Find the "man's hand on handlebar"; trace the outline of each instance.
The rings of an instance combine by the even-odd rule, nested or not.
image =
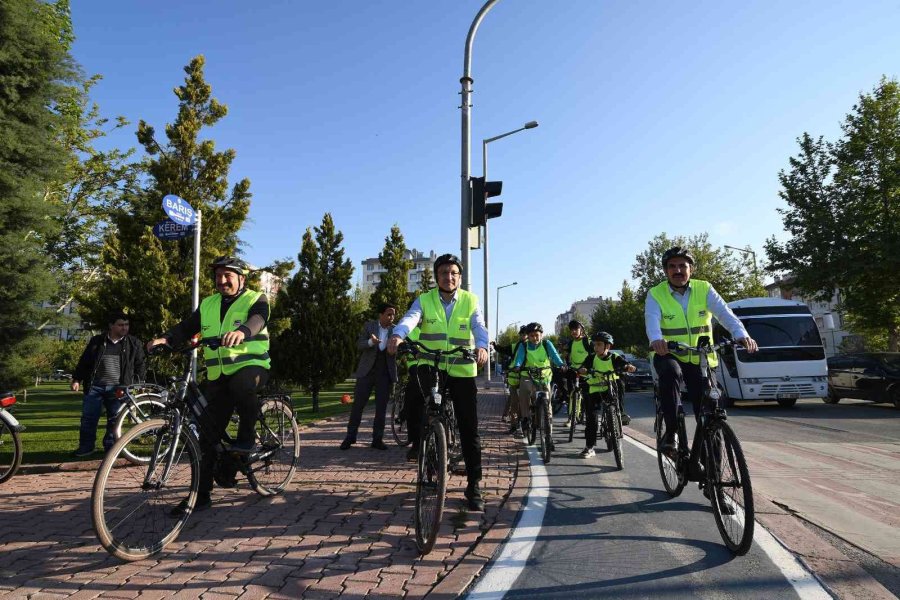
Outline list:
[[[243,332],[239,330],[234,330],[236,331],[231,331],[224,334],[221,339],[221,346],[228,347],[232,347],[243,343],[245,336]]]
[[[657,355],[664,356],[669,353],[667,342],[665,339],[653,340],[650,345],[652,349]]]
[[[757,351],[758,347],[757,343],[753,339],[748,336],[748,337],[736,339],[735,343],[739,344],[745,348],[748,353],[753,353]]]
[[[487,363],[488,355],[486,348],[476,348],[476,362],[478,366],[483,366]]]
[[[163,337],[157,338],[151,340],[146,343],[146,350],[149,354],[155,347],[168,344],[168,340]]]

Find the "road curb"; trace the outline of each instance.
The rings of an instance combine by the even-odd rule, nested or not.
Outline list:
[[[796,557],[813,576],[836,598],[847,599],[865,598],[875,600],[891,600],[897,597],[884,587],[854,560],[823,539],[807,526],[804,520],[785,510],[771,498],[758,492],[754,492],[755,518],[777,541]],[[625,433],[635,440],[654,449],[656,443],[655,439],[629,427],[625,427]],[[837,532],[829,531],[833,536],[841,537]]]
[[[425,597],[429,600],[449,600],[460,597],[472,584],[509,536],[520,512],[524,508],[531,482],[530,464],[524,443],[519,443],[519,455],[511,489],[503,501],[496,521],[468,551],[461,561],[439,582],[432,589]]]

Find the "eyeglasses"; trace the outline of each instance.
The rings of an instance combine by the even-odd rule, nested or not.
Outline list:
[[[460,277],[461,273],[460,271],[450,271],[442,270],[437,274],[440,276],[449,276],[455,278],[456,278]]]

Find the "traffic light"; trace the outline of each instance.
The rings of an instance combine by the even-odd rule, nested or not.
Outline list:
[[[472,198],[470,226],[475,227],[485,225],[487,219],[498,217],[502,214],[503,203],[487,203],[486,200],[491,197],[500,196],[502,189],[502,181],[487,181],[482,177],[470,177],[471,184]]]

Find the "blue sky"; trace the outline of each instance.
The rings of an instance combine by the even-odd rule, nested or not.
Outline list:
[[[491,321],[498,285],[519,282],[501,293],[500,324],[541,320],[547,328],[573,301],[590,296],[615,296],[636,257],[658,233],[689,235],[707,231],[714,245],[752,246],[763,257],[762,244],[770,235],[782,236],[777,174],[797,151],[796,138],[805,132],[834,139],[860,92],[869,92],[883,75],[897,78],[900,62],[896,31],[900,9],[896,2],[719,2],[499,0],[479,29],[473,52],[472,173],[481,174],[481,141],[537,120],[541,125],[489,145],[489,179],[503,179],[504,216],[491,222]],[[93,0],[72,3],[77,42],[73,53],[87,73],[104,75],[93,96],[106,115],[146,120],[160,131],[174,119],[177,103],[171,90],[183,80],[183,68],[195,54],[204,54],[215,97],[229,106],[229,115],[206,134],[221,147],[237,150],[230,179],[251,179],[251,220],[241,233],[247,259],[258,264],[297,254],[303,232],[331,211],[359,277],[359,261],[378,253],[391,226],[398,223],[410,248],[459,253],[460,91],[465,37],[481,0],[385,1],[182,1],[132,2]],[[482,295],[482,253],[473,250],[472,289]],[[133,131],[111,140],[121,147],[136,146]]]

